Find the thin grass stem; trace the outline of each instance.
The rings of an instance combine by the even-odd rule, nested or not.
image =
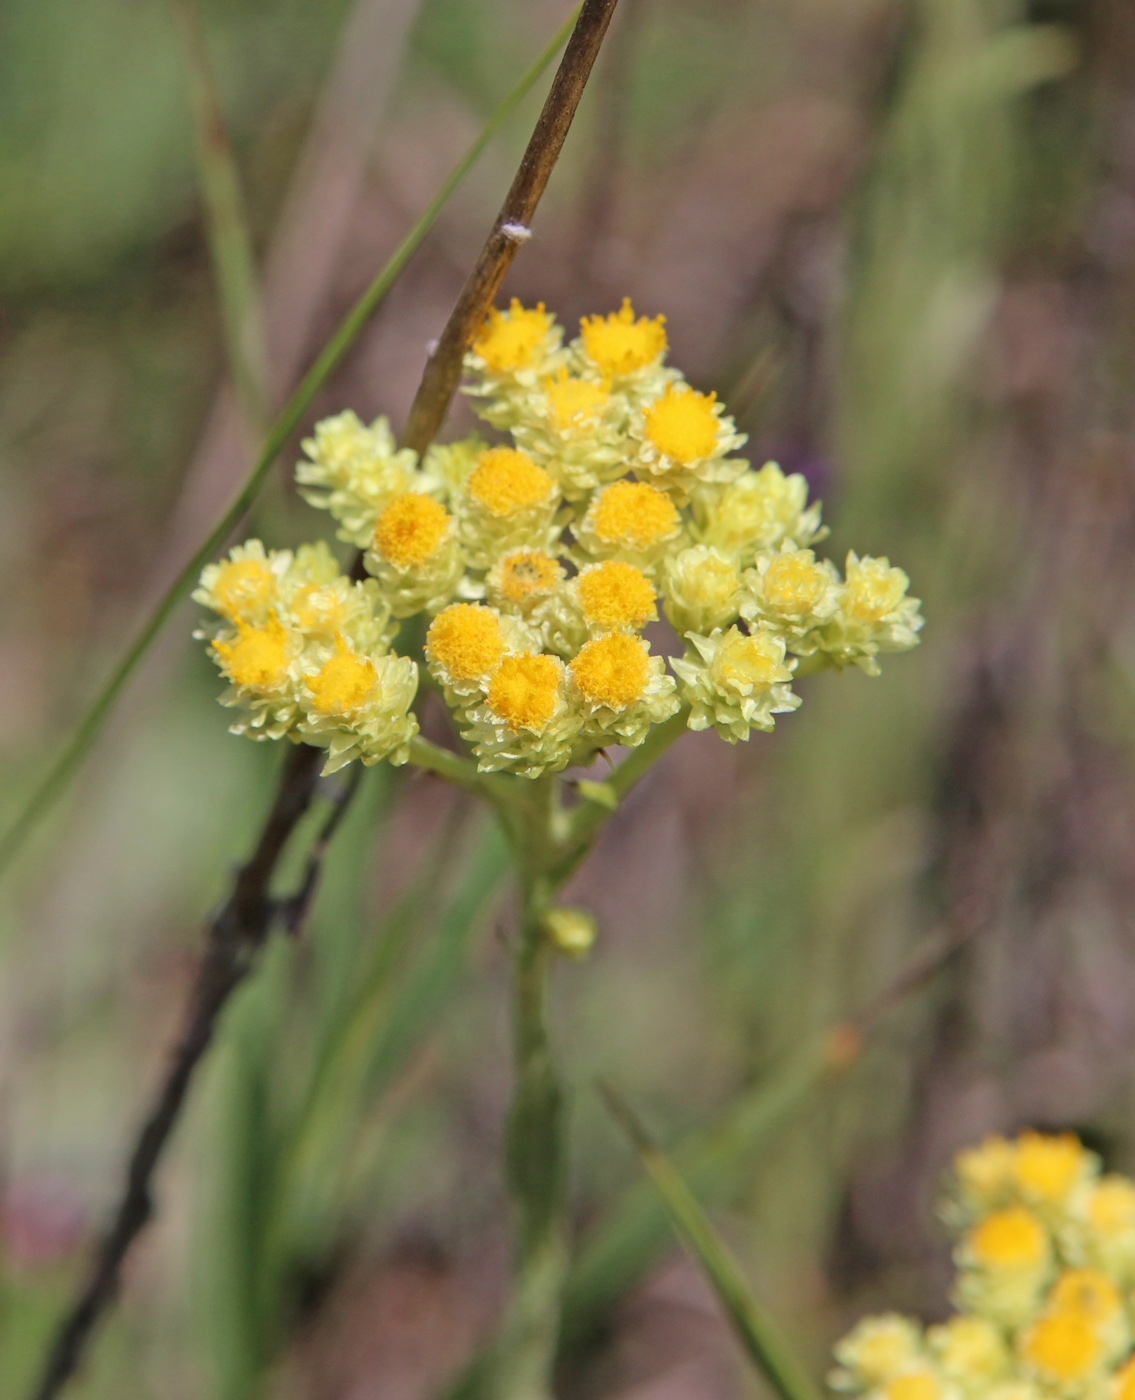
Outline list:
[[[268,369],[255,260],[241,185],[223,112],[221,97],[197,0],[169,0],[185,56],[194,139],[207,236],[220,307],[229,368],[245,424],[254,441],[263,439],[270,425],[271,411]]]
[[[600,1083],[598,1088],[611,1115],[628,1134],[644,1168],[657,1188],[671,1225],[690,1250],[722,1306],[745,1353],[782,1400],[822,1400],[822,1394],[793,1353],[777,1324],[753,1293],[738,1264],[678,1171],[650,1136],[625,1099],[610,1084]]]
[[[439,216],[452,194],[555,56],[570,31],[578,10],[574,12],[500,105],[386,263],[325,346],[272,425],[256,463],[236,497],[160,599],[51,766],[0,840],[0,878],[4,875],[29,836],[62,793],[86,755],[125,686],[167,621],[193,586],[202,568],[216,553],[251,506],[271,468],[318,393],[382,301]]]

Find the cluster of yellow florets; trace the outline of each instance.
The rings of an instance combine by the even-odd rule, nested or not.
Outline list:
[[[839,1367],[830,1378],[834,1388],[888,1400],[1135,1400],[1135,1182],[1120,1175],[1101,1175],[1099,1160],[1073,1136],[1025,1132],[1013,1141],[997,1136],[956,1157],[954,1187],[942,1216],[960,1236],[955,1255],[958,1272],[954,1300],[960,1311],[942,1324],[926,1328],[898,1314],[867,1318],[835,1347]]]
[[[241,708],[238,731],[326,745],[331,768],[350,758],[404,760],[415,726],[416,663],[388,651],[400,619],[424,617],[419,657],[440,687],[481,767],[532,775],[586,762],[608,743],[639,744],[653,726],[685,708],[691,729],[713,727],[732,743],[800,704],[790,685],[800,657],[812,668],[853,665],[876,675],[878,654],[913,647],[922,621],[905,574],[882,559],[848,557],[845,577],[810,548],[825,534],[803,478],[767,464],[757,471],[735,453],[745,440],[714,394],[701,394],[666,364],[665,318],[636,317],[629,301],[611,315],[584,318],[579,337],[568,345],[550,313],[513,303],[491,313],[466,359],[467,391],[481,417],[507,439],[491,443],[476,437],[417,453],[398,449],[384,418],[367,427],[350,411],[318,424],[296,476],[305,499],[335,516],[339,538],[361,549],[368,581],[356,584],[339,574],[327,553],[267,554],[255,540],[206,570],[196,597],[224,620],[211,638],[214,657],[233,685],[223,701]],[[641,633],[663,612],[685,646],[668,669]],[[295,601],[319,594],[321,613],[312,623]]]

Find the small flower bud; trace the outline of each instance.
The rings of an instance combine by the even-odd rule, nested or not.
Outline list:
[[[595,941],[597,930],[595,918],[589,911],[576,907],[560,906],[549,910],[543,916],[542,923],[544,931],[557,950],[569,956],[580,958],[586,956]]]

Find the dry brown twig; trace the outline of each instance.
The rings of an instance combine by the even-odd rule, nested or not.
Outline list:
[[[152,1186],[154,1174],[184,1104],[194,1072],[211,1043],[221,1011],[254,962],[278,913],[268,890],[287,842],[314,799],[322,751],[298,745],[288,756],[272,807],[250,859],[241,867],[229,897],[209,925],[206,949],[189,1003],[183,1033],[130,1156],[126,1181],[111,1225],[98,1244],[85,1282],[54,1337],[34,1400],[54,1400],[80,1364],[94,1328],[118,1293],[121,1266],[131,1245],[153,1214]],[[558,157],[618,0],[585,0],[510,190],[426,368],[410,412],[402,444],[423,452],[439,430],[459,381],[464,354],[484,318],[518,249],[529,238],[531,221]],[[321,855],[346,805],[339,803],[311,854],[298,903],[286,901],[291,925],[297,928],[317,886]]]

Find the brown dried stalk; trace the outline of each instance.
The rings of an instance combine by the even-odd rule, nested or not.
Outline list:
[[[240,870],[229,898],[209,926],[207,946],[192,995],[182,1036],[131,1153],[126,1182],[110,1228],[98,1244],[88,1276],[56,1334],[34,1400],[53,1400],[80,1364],[94,1327],[119,1292],[121,1266],[131,1244],[153,1215],[152,1181],[184,1103],[194,1072],[211,1043],[221,1011],[254,962],[277,913],[268,891],[287,840],[314,800],[321,750],[299,745],[289,755],[269,817],[249,861]],[[423,452],[439,430],[460,378],[462,360],[522,242],[564,142],[617,0],[585,0],[515,179],[477,261],[429,361],[410,413],[403,444]],[[286,923],[297,928],[317,883],[321,856],[344,807],[340,803],[314,848],[299,895],[285,902]]]

